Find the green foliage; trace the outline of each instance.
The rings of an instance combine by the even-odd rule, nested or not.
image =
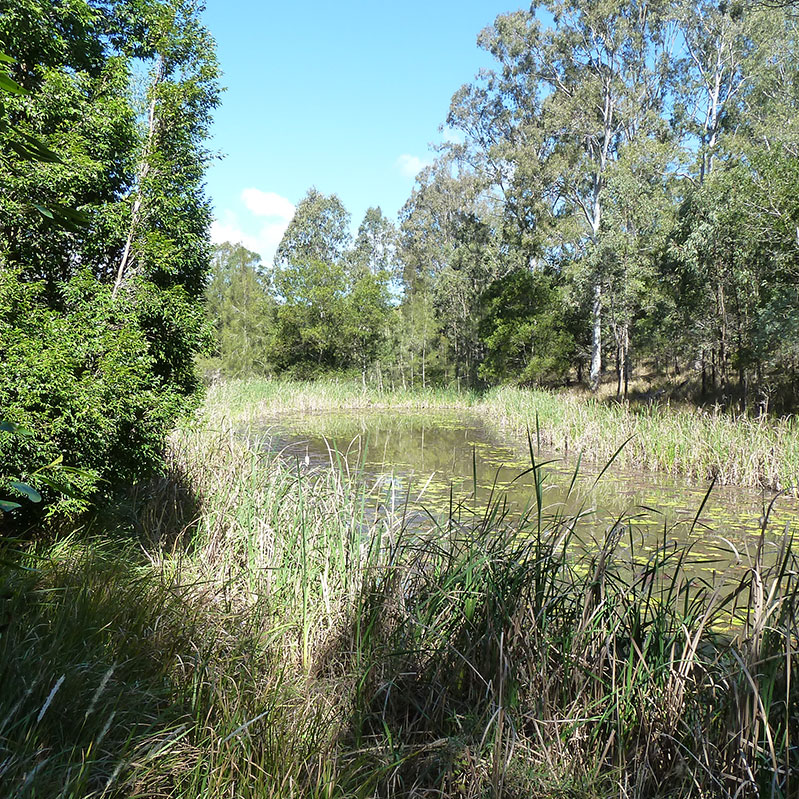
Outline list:
[[[480,34],[479,44],[495,58],[495,66],[455,93],[446,123],[462,133],[463,143],[444,145],[433,165],[422,172],[401,216],[400,256],[405,293],[395,351],[402,380],[433,358],[444,364],[442,377],[462,382],[539,379],[534,375],[570,376],[561,355],[567,351],[579,377],[589,352],[591,388],[598,388],[607,355],[615,354],[618,393],[625,392],[635,364],[649,355],[657,372],[667,363],[697,368],[704,397],[746,401],[755,385],[760,409],[779,394],[786,410],[795,400],[798,376],[796,167],[799,139],[796,90],[799,37],[791,14],[767,4],[718,4],[697,0],[657,3],[547,0],[502,16]],[[554,348],[551,362],[538,365],[520,355],[535,330],[568,330],[574,343]],[[521,269],[550,274],[561,293],[553,305],[539,303],[533,290],[505,277]]]
[[[369,209],[353,243],[349,215],[339,199],[311,189],[301,202],[278,250],[269,290],[275,303],[254,313],[246,335],[227,317],[219,323],[219,341],[252,341],[263,353],[228,371],[235,374],[272,369],[307,375],[333,370],[355,370],[402,385],[569,382],[590,364],[589,383],[596,390],[609,361],[616,364],[616,392],[626,394],[636,368],[651,366],[659,381],[665,367],[691,370],[678,386],[709,401],[755,398],[762,410],[779,397],[781,409],[791,409],[799,384],[796,168],[799,138],[796,90],[799,41],[794,20],[783,10],[765,5],[717,4],[700,0],[649,3],[542,0],[529,9],[502,15],[478,39],[496,63],[454,94],[446,123],[461,133],[461,142],[442,144],[433,163],[421,172],[395,227],[375,208]]]
[[[294,261],[276,273],[274,279],[275,290],[282,300],[276,310],[270,358],[280,370],[295,368],[301,372],[307,369],[321,371],[340,368],[346,364],[346,343],[341,331],[347,312],[347,281],[343,265],[316,259]]]
[[[573,335],[565,326],[567,318],[562,312],[563,302],[562,294],[547,275],[518,269],[492,285],[483,295],[484,315],[480,328],[481,339],[486,347],[486,356],[480,368],[481,377],[491,383],[499,383],[510,378],[515,382],[533,384],[563,380],[574,360],[575,342]]]
[[[32,435],[19,441],[7,436],[0,444],[0,459],[7,470],[42,488],[36,471],[59,458],[84,470],[75,480],[75,488],[88,493],[101,480],[119,481],[140,478],[159,463],[163,438],[173,418],[183,409],[172,392],[158,392],[153,384],[155,361],[143,331],[128,321],[135,310],[130,304],[112,301],[109,286],[102,287],[87,274],[79,274],[63,287],[61,310],[54,310],[42,301],[42,284],[23,282],[18,270],[6,269],[0,274],[0,340],[2,344],[4,369],[0,377],[0,406],[11,421],[32,431]],[[58,510],[82,510],[85,503],[69,497]]]
[[[276,252],[275,265],[289,266],[294,263],[309,259],[316,259],[330,263],[340,263],[351,244],[351,237],[349,232],[350,216],[336,195],[325,196],[312,187],[300,202]]]
[[[485,176],[459,164],[451,153],[446,153],[419,176],[415,190],[401,212],[401,249],[402,275],[405,291],[403,317],[414,326],[417,332],[406,337],[411,339],[401,351],[405,360],[399,364],[403,381],[409,374],[426,384],[428,359],[437,360],[445,375],[457,384],[474,385],[482,355],[478,332],[480,320],[480,296],[492,282],[510,271],[516,263],[517,251],[504,246],[500,223],[492,209],[492,198],[488,196]],[[430,343],[440,350],[437,354],[427,350]]]
[[[300,203],[277,251],[271,285],[272,299],[269,309],[268,336],[264,357],[276,370],[307,376],[333,370],[358,369],[363,376],[377,357],[386,338],[390,309],[389,285],[394,245],[393,228],[377,209],[369,209],[353,248],[349,231],[349,214],[335,195],[327,197],[312,189]]]
[[[222,373],[228,376],[256,375],[268,372],[267,353],[270,327],[274,314],[274,301],[268,291],[268,282],[260,263],[260,257],[242,246],[227,243],[214,246],[210,281],[206,293],[206,308],[208,316],[215,329],[215,355]]]
[[[10,79],[25,90],[8,96],[0,109],[0,342],[0,417],[34,432],[27,440],[0,440],[0,455],[12,474],[44,483],[43,467],[61,458],[70,465],[69,481],[82,491],[51,507],[49,512],[81,510],[92,489],[141,477],[159,464],[165,437],[177,417],[194,406],[197,381],[192,359],[208,338],[200,304],[208,265],[207,229],[210,216],[201,181],[208,156],[203,146],[217,94],[213,45],[198,19],[200,8],[188,0],[165,0],[147,5],[77,0],[65,5],[12,4],[0,17],[0,45],[10,56]],[[149,112],[143,125],[132,87],[133,55],[154,65],[147,97]],[[15,145],[28,142],[27,152]]]

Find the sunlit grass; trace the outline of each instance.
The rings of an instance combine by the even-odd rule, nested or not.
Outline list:
[[[353,480],[336,468],[314,469],[281,460],[235,432],[219,417],[173,436],[168,473],[134,495],[112,531],[98,521],[86,532],[26,550],[3,574],[5,627],[0,640],[0,783],[8,796],[273,797],[690,796],[792,796],[799,762],[797,563],[789,541],[766,565],[760,541],[753,540],[745,572],[705,582],[690,567],[691,553],[664,541],[643,552],[626,517],[604,528],[546,508],[535,485],[526,515],[510,518],[499,497],[487,508],[453,507],[453,513],[423,517],[391,502],[385,488]],[[214,403],[237,402],[232,394],[211,396]],[[278,388],[274,403],[288,401]]]
[[[406,410],[457,409],[473,411],[521,436],[531,429],[542,446],[569,455],[578,453],[595,462],[606,462],[624,444],[616,459],[619,465],[684,475],[699,480],[715,478],[718,483],[793,491],[799,484],[799,431],[793,418],[778,420],[733,415],[717,410],[653,404],[630,405],[616,402],[600,402],[581,394],[503,387],[490,390],[486,394],[462,393],[449,389],[383,390],[351,381],[302,382],[275,380],[246,380],[219,384],[210,388],[206,407],[209,418],[241,423],[272,417],[283,412],[332,411],[343,409]]]
[[[476,394],[443,388],[381,389],[373,384],[363,385],[357,381],[332,379],[311,381],[302,381],[271,379],[245,379],[221,382],[210,387],[205,407],[209,419],[225,418],[235,421],[247,421],[287,411],[328,411],[342,408],[363,409],[393,409],[469,408],[479,400]]]
[[[794,420],[754,419],[720,412],[655,405],[602,404],[589,399],[561,393],[502,388],[491,391],[482,399],[479,407],[491,412],[515,430],[538,429],[542,444],[562,452],[583,452],[592,459],[601,462],[611,457],[622,443],[627,442],[617,458],[620,464],[685,475],[695,479],[716,478],[719,483],[766,487],[782,490],[799,487],[799,433]]]

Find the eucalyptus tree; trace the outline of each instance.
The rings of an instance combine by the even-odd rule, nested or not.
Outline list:
[[[370,209],[360,229],[358,240],[354,249],[350,232],[350,216],[336,195],[326,196],[312,188],[300,202],[276,252],[272,282],[272,292],[277,302],[270,342],[270,358],[278,369],[310,374],[331,369],[347,369],[357,365],[365,381],[366,370],[375,358],[385,336],[389,309],[388,281],[391,275],[384,266],[391,260],[392,236],[384,218],[376,209]]]
[[[445,152],[418,176],[415,189],[400,214],[401,255],[405,293],[403,306],[409,330],[415,329],[416,346],[407,347],[411,368],[421,374],[423,383],[427,380],[427,363],[431,346],[446,345],[455,381],[474,384],[482,355],[479,334],[479,298],[488,285],[508,268],[505,260],[500,257],[499,222],[494,212],[492,198],[487,194],[484,176],[473,169],[465,169],[452,152]]]
[[[364,218],[359,226],[352,253],[353,262],[357,265],[376,275],[381,273],[395,277],[399,277],[398,246],[398,234],[396,228],[392,222],[386,218],[379,207],[369,207],[366,212]]]
[[[295,214],[285,232],[276,252],[272,280],[272,290],[277,302],[270,356],[278,369],[321,370],[342,367],[346,362],[346,345],[340,334],[346,313],[347,276],[345,258],[351,244],[350,215],[336,195],[325,196],[312,187],[297,206]]]
[[[670,167],[675,155],[674,143],[668,139],[659,142],[642,137],[626,145],[608,173],[603,194],[604,214],[601,233],[595,250],[606,290],[606,315],[615,345],[616,357],[617,394],[627,394],[633,367],[633,346],[639,324],[656,316],[668,302],[667,294],[661,283],[661,263],[668,236],[673,226],[677,181]]]
[[[796,20],[783,10],[760,4],[716,4],[700,2],[682,5],[679,19],[686,55],[682,63],[680,90],[675,95],[676,120],[684,132],[685,163],[689,166],[683,179],[683,202],[672,246],[672,279],[679,288],[692,347],[702,363],[703,385],[727,390],[735,369],[739,391],[745,404],[751,371],[759,385],[763,383],[762,369],[790,340],[775,334],[776,317],[784,319],[786,332],[794,328],[787,298],[794,295],[795,232],[785,182],[796,154],[796,125],[797,37]]]
[[[296,211],[285,232],[277,249],[274,261],[275,267],[279,269],[298,264],[304,260],[313,259],[332,264],[342,263],[345,253],[352,247],[352,239],[350,231],[350,215],[336,194],[326,196],[312,186],[298,205]]]
[[[684,0],[674,9],[685,54],[678,60],[680,77],[675,87],[675,120],[691,153],[695,153],[697,178],[700,183],[712,172],[720,139],[725,132],[735,128],[742,118],[746,97],[761,59],[770,57],[774,50],[763,37],[763,24],[768,13],[754,6],[747,7],[739,3],[718,3],[711,0]]]
[[[457,181],[452,177],[452,164],[444,159],[440,159],[419,174],[412,195],[400,211],[400,274],[404,295],[400,310],[401,316],[398,349],[401,377],[404,384],[408,379],[413,386],[417,376],[425,386],[431,373],[428,368],[431,355],[438,361],[448,359],[441,337],[442,325],[434,306],[433,289],[439,275],[451,260],[455,247],[452,222],[462,202]]]
[[[471,144],[488,150],[498,183],[509,196],[508,206],[522,225],[528,240],[536,240],[530,232],[540,228],[538,247],[546,255],[560,248],[572,263],[579,263],[591,288],[592,343],[590,381],[596,389],[602,366],[603,269],[598,250],[603,233],[604,193],[610,171],[627,145],[642,138],[653,141],[666,133],[661,113],[669,91],[673,31],[667,2],[634,0],[595,2],[591,0],[551,0],[501,17],[480,35],[479,43],[497,59],[499,67],[483,74],[478,86],[463,89],[456,97],[449,121],[473,138]],[[553,24],[541,21],[548,15]],[[481,134],[492,129],[491,137]]]
[[[386,354],[392,334],[391,285],[395,283],[400,270],[398,258],[398,237],[396,227],[383,214],[379,207],[369,207],[366,212],[357,233],[353,248],[349,256],[350,286],[348,301],[350,308],[347,318],[348,337],[352,343],[352,360],[360,369],[362,381],[366,381],[367,370],[372,363],[377,363],[380,370],[380,356]]]

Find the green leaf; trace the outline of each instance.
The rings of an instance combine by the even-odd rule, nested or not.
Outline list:
[[[13,125],[6,125],[5,127],[18,137],[22,141],[10,139],[5,143],[21,157],[27,160],[36,160],[45,163],[63,163],[58,155],[37,138]]]
[[[23,95],[28,93],[25,89],[9,77],[0,73],[0,89],[8,94]]]
[[[85,492],[77,490],[65,482],[41,475],[37,475],[37,479],[58,493],[62,494],[72,499],[85,500],[86,496]]]
[[[33,207],[43,215],[53,220],[55,217],[52,211],[44,206],[41,205],[34,202]]]
[[[17,481],[12,481],[10,484],[15,490],[24,495],[32,502],[37,503],[41,502],[42,498],[40,494],[33,488],[29,485],[25,483]]]
[[[6,420],[0,420],[0,432],[7,432],[25,437],[30,437],[34,434],[29,430]]]
[[[0,510],[7,513],[17,509],[22,506],[18,503],[4,500],[0,500]]]

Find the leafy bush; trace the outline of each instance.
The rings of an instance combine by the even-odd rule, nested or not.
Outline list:
[[[43,301],[44,285],[22,281],[16,269],[0,271],[0,358],[5,366],[0,374],[0,406],[4,418],[31,431],[32,435],[21,438],[7,434],[0,437],[0,458],[4,472],[46,489],[36,471],[62,457],[64,463],[81,466],[84,471],[70,479],[74,487],[86,493],[98,487],[100,480],[129,480],[141,476],[158,463],[165,436],[176,414],[188,407],[189,398],[172,392],[154,372],[155,361],[143,329],[130,321],[133,315],[128,299],[111,299],[111,290],[84,273],[77,276],[63,288],[63,310],[53,310]],[[83,509],[86,501],[71,497],[50,509],[64,512]]]
[[[213,42],[199,20],[200,7],[189,0],[160,0],[136,9],[136,25],[130,27],[125,4],[112,4],[100,14],[91,0],[76,0],[63,9],[57,3],[34,8],[26,1],[0,15],[0,60],[9,71],[0,75],[0,332],[0,417],[10,428],[0,432],[0,478],[65,496],[48,506],[48,514],[81,511],[96,488],[139,479],[159,464],[166,435],[180,415],[193,407],[198,386],[193,357],[209,340],[201,305],[210,258],[208,236],[211,209],[204,195],[203,175],[210,156],[204,145],[218,92]],[[138,101],[131,89],[138,67],[133,58],[150,62],[146,123],[139,117]],[[31,430],[30,436],[14,435],[15,426]],[[58,465],[58,481],[49,472]]]

